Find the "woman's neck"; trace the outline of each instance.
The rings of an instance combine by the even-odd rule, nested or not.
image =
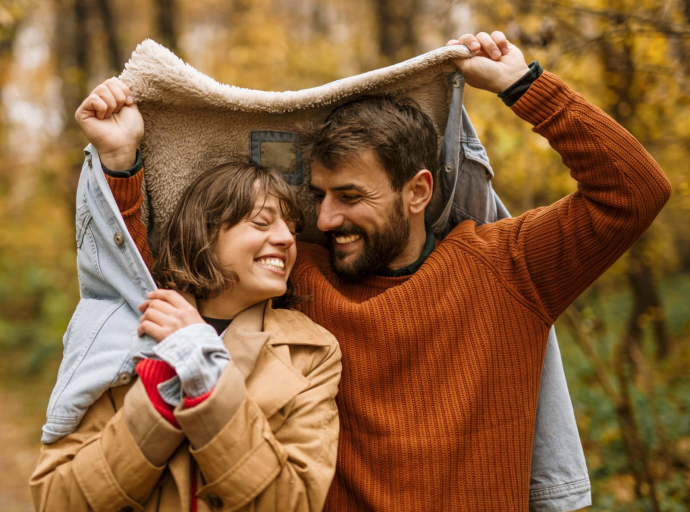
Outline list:
[[[233,295],[231,290],[228,289],[219,295],[210,299],[206,300],[197,299],[197,307],[201,315],[210,318],[231,320],[242,311],[254,305],[246,300],[242,301],[237,294]]]

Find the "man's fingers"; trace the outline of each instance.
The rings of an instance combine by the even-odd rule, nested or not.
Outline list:
[[[113,95],[105,84],[100,84],[94,91],[107,105],[107,109],[104,116],[99,119],[108,118],[117,107],[117,103]]]
[[[130,106],[133,102],[133,98],[132,93],[129,87],[123,82],[117,78],[111,78],[110,80],[120,88],[126,99],[126,104]]]
[[[486,52],[493,60],[499,60],[502,54],[497,45],[490,35],[485,32],[480,32],[476,37],[480,44],[481,44],[482,50]]]
[[[119,80],[115,79],[110,79],[103,83],[108,89],[112,95],[116,102],[116,106],[112,113],[119,112],[122,107],[127,104],[127,96],[120,85]]]
[[[490,34],[492,38],[503,55],[509,54],[509,44],[507,38],[503,32],[499,31],[495,31]]]
[[[106,103],[96,94],[90,94],[82,103],[75,113],[75,119],[79,122],[92,117],[97,117],[101,119],[107,109]]]
[[[464,45],[472,51],[476,51],[481,49],[481,46],[476,37],[472,34],[465,34],[458,39],[458,44]]]

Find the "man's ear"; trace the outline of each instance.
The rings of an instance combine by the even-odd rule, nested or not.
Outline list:
[[[429,170],[422,168],[405,186],[408,191],[408,197],[410,198],[409,207],[410,213],[414,215],[423,214],[432,197],[433,189],[433,177]]]

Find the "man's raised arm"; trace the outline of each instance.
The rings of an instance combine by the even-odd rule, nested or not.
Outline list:
[[[141,219],[142,185],[144,172],[141,154],[137,148],[144,132],[144,123],[128,87],[118,79],[112,77],[96,87],[75,112],[75,118],[87,138],[98,151],[103,170],[126,226],[137,246],[147,267],[151,267],[153,260],[147,240],[147,230]]]
[[[547,323],[552,323],[568,306],[581,293],[631,246],[649,226],[670,196],[671,186],[660,167],[633,136],[601,110],[571,90],[556,76],[545,71],[511,108],[518,116],[534,125],[534,131],[545,137],[562,158],[578,185],[578,191],[547,207],[529,211],[519,217],[480,227],[462,226],[451,235],[455,240],[488,256],[508,285],[538,309]],[[472,49],[478,41],[486,58],[477,57],[457,62],[470,84],[495,92],[506,90],[506,81],[500,73],[513,77],[524,63],[521,52],[505,40],[509,53],[492,59],[493,50],[479,36],[463,36],[460,41]]]

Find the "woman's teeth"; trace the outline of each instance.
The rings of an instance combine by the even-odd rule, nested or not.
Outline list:
[[[284,270],[284,263],[281,259],[275,258],[262,258],[255,260],[260,264],[267,267],[279,270]]]
[[[336,242],[339,244],[346,244],[351,243],[361,238],[361,236],[356,234],[340,237],[335,237]]]

